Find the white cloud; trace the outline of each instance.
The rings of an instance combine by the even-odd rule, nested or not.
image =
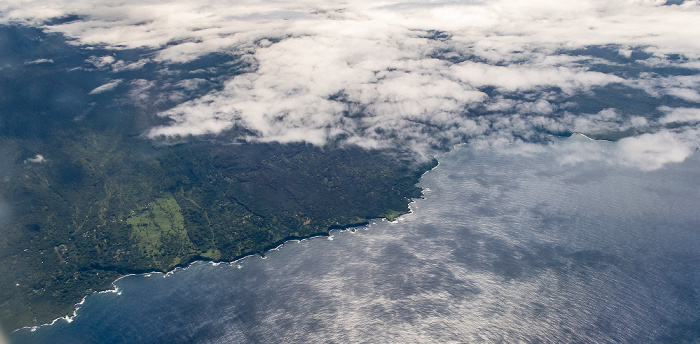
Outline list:
[[[369,147],[403,147],[428,155],[432,148],[469,141],[495,145],[542,138],[546,132],[601,132],[632,129],[659,130],[659,124],[693,122],[696,115],[670,111],[658,122],[644,117],[650,114],[621,115],[613,108],[591,114],[573,115],[561,100],[570,95],[587,92],[593,87],[619,83],[642,89],[653,97],[670,96],[690,102],[700,102],[700,77],[643,73],[630,79],[589,68],[592,64],[625,67],[602,58],[569,54],[571,50],[593,45],[607,46],[622,59],[640,50],[653,56],[643,62],[652,67],[700,68],[700,42],[697,38],[699,1],[686,1],[680,6],[663,6],[663,0],[576,0],[424,1],[402,2],[364,0],[341,3],[324,0],[283,1],[243,0],[234,2],[165,0],[86,1],[7,0],[0,4],[0,22],[26,22],[74,38],[73,43],[117,49],[147,47],[155,52],[150,58],[128,63],[107,55],[87,60],[97,68],[116,72],[141,68],[147,63],[174,64],[192,61],[212,52],[235,55],[252,62],[253,68],[230,78],[219,90],[181,104],[159,115],[173,119],[171,124],[149,130],[150,137],[216,134],[238,125],[256,133],[245,139],[282,142],[301,141],[320,145],[332,138],[345,137],[344,142]],[[683,132],[661,131],[620,142],[621,150],[639,158],[623,160],[652,166],[661,159],[645,142],[672,147]],[[198,80],[180,82],[181,89],[168,95],[152,95],[152,82],[132,81],[132,95],[143,101],[178,100],[202,83]],[[56,25],[41,24],[44,20],[69,14],[78,15],[83,19]],[[99,93],[113,89],[122,81],[117,79],[90,92]],[[668,149],[669,157],[679,158],[688,151]],[[518,93],[523,97],[511,100],[502,93]],[[497,94],[490,98],[483,88],[494,88]]]
[[[640,128],[648,126],[649,124],[648,120],[646,118],[638,116],[634,116],[630,118],[630,123],[631,127],[638,128]]]
[[[541,67],[524,67],[520,65],[496,66],[483,63],[465,62],[455,66],[451,70],[460,80],[475,86],[494,86],[509,91],[529,90],[535,87],[554,86],[561,88],[565,92],[570,93],[594,85],[603,85],[613,82],[622,82],[621,78],[606,74],[581,70],[574,70],[564,67],[545,66]]]
[[[375,143],[390,140],[415,147],[419,140],[425,146],[460,143],[463,139],[482,134],[487,130],[465,116],[468,107],[488,98],[476,87],[493,86],[506,91],[514,91],[556,86],[570,93],[622,80],[615,76],[558,66],[497,66],[469,61],[457,64],[429,57],[434,51],[434,41],[421,37],[426,33],[394,28],[382,33],[384,25],[342,21],[325,23],[315,35],[289,38],[277,43],[258,48],[253,55],[258,64],[257,70],[236,77],[227,83],[225,89],[183,104],[161,115],[175,119],[174,128],[158,127],[148,132],[151,137],[173,134],[188,134],[187,127],[196,132],[214,133],[230,128],[226,121],[254,130],[260,139],[286,142],[296,140],[319,143],[340,134],[353,138],[361,137]],[[546,99],[517,103],[522,112],[550,114],[556,109]],[[216,119],[217,126],[204,122],[204,118]],[[517,129],[524,133],[526,124]],[[206,130],[199,128],[199,124],[206,125]],[[306,135],[298,134],[305,129]]]
[[[195,90],[203,84],[205,84],[208,82],[204,79],[200,78],[195,78],[191,79],[187,79],[181,80],[175,85],[186,90]]]
[[[160,99],[152,99],[153,95],[152,96],[151,91],[155,86],[155,82],[143,79],[137,79],[130,82],[131,89],[128,93],[130,100],[134,101],[139,104],[145,104],[148,102],[156,102]]]
[[[118,79],[109,82],[96,88],[89,92],[89,94],[98,94],[110,91],[112,90],[122,83],[123,81],[122,79]]]
[[[616,155],[626,164],[641,168],[643,170],[652,170],[660,168],[667,163],[675,163],[682,162],[693,153],[693,149],[696,149],[699,141],[698,136],[700,132],[697,130],[682,132],[680,136],[666,130],[655,133],[651,133],[633,137],[624,138],[617,143]]]
[[[676,108],[662,107],[659,109],[667,114],[658,121],[662,124],[676,123],[695,122],[700,122],[700,108]]]
[[[700,89],[700,75],[686,75],[667,77],[661,77],[647,73],[642,73],[639,78],[633,80],[625,81],[625,83],[631,86],[643,89],[649,94],[655,97],[667,95],[682,99],[691,102],[700,103],[700,94],[696,91]]]
[[[700,103],[700,94],[696,90],[687,88],[668,88],[667,94],[692,102]]]
[[[111,65],[112,69],[115,72],[126,71],[132,71],[142,69],[146,64],[150,62],[150,59],[142,59],[132,63],[127,63],[121,60],[115,62]]]
[[[601,161],[611,165],[619,165],[632,167],[647,171],[658,169],[669,163],[680,163],[693,154],[700,144],[700,130],[694,128],[677,132],[663,130],[653,133],[648,133],[637,136],[628,137],[616,142],[591,142],[592,140],[582,135],[575,135],[570,139],[558,141],[554,148],[558,153],[560,163],[573,165],[595,161]]]
[[[29,158],[25,160],[25,163],[42,163],[46,161],[46,160],[43,155],[39,154],[38,154],[33,158]]]
[[[34,60],[25,62],[26,65],[37,64],[50,64],[54,63],[53,59],[38,59]]]
[[[104,68],[109,66],[114,63],[115,63],[116,59],[112,56],[104,56],[100,57],[94,56],[89,57],[86,62],[90,63],[91,64],[97,68]]]

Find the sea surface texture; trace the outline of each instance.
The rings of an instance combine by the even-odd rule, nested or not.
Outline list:
[[[412,212],[394,223],[379,220],[366,227],[331,232],[331,236],[289,242],[264,257],[251,256],[231,264],[200,262],[166,275],[158,273],[125,277],[115,283],[118,291],[89,295],[70,320],[58,319],[53,325],[16,331],[9,337],[15,343],[515,343],[696,343],[700,341],[700,163],[697,155],[654,171],[644,171],[602,160],[574,163],[555,147],[570,139],[558,139],[546,149],[478,149],[464,145],[439,158],[440,165],[421,179],[426,195],[412,204]],[[580,140],[580,144],[604,151],[610,143]]]

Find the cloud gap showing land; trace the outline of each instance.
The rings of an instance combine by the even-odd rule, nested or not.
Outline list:
[[[268,142],[306,142],[320,146],[331,140],[372,148],[401,148],[425,159],[441,149],[465,142],[487,145],[545,141],[547,135],[580,132],[592,134],[618,133],[623,138],[616,144],[617,160],[645,169],[656,169],[668,162],[682,161],[700,145],[700,104],[700,40],[700,1],[667,2],[651,0],[602,1],[594,0],[553,2],[536,0],[378,2],[282,1],[121,1],[79,1],[9,0],[0,5],[0,22],[38,26],[74,39],[74,44],[115,49],[148,48],[155,52],[146,59],[128,62],[97,56],[90,62],[97,67],[115,70],[137,70],[149,62],[166,66],[193,62],[212,54],[235,54],[255,67],[240,74],[227,76],[222,87],[157,114],[171,120],[168,124],[151,128],[145,135],[154,139],[225,133],[235,127],[248,129],[244,140]],[[123,83],[136,88],[149,84],[147,80],[125,82],[117,78],[90,93],[105,93]],[[600,154],[580,152],[571,162],[602,159]],[[181,80],[182,88],[196,88],[205,80]]]

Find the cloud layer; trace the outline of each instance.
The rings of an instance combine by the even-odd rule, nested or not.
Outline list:
[[[700,101],[700,42],[697,38],[700,1],[686,1],[680,5],[665,6],[663,1],[645,0],[609,1],[518,1],[512,0],[478,1],[364,2],[340,3],[325,1],[282,2],[262,1],[125,1],[115,4],[105,1],[48,2],[43,0],[9,0],[0,5],[1,21],[28,23],[75,38],[75,44],[108,46],[114,49],[147,47],[156,51],[149,60],[125,61],[96,57],[90,62],[98,68],[110,66],[113,71],[138,69],[150,61],[167,66],[193,61],[213,53],[236,55],[253,62],[254,69],[240,75],[230,75],[222,88],[158,114],[172,120],[170,124],[153,128],[146,135],[155,138],[221,133],[235,127],[248,129],[247,140],[290,142],[303,141],[320,145],[332,139],[369,148],[398,147],[429,157],[434,151],[463,142],[494,144],[541,140],[546,134],[576,132],[599,133],[628,131],[636,136],[619,141],[619,151],[629,155],[630,164],[658,168],[666,161],[681,161],[698,145],[692,134],[699,118],[695,107]],[[642,113],[634,109],[617,109],[615,104],[595,111],[582,111],[579,98],[613,85],[639,90],[652,99],[676,99],[682,106],[666,106]],[[92,90],[97,94],[111,90],[123,81],[119,79]],[[197,79],[182,86],[197,88]],[[72,18],[76,20],[48,21],[57,18]]]

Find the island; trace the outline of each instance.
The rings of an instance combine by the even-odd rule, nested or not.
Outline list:
[[[90,293],[111,288],[114,280],[126,274],[154,271],[169,271],[197,260],[231,261],[248,254],[262,253],[289,239],[325,234],[331,229],[362,225],[372,218],[393,218],[408,211],[410,199],[421,196],[421,190],[415,184],[422,173],[435,163],[419,165],[395,160],[381,152],[352,147],[318,147],[301,144],[252,144],[230,145],[208,142],[193,142],[148,149],[148,142],[127,144],[113,136],[92,134],[87,141],[85,137],[65,138],[61,146],[72,148],[62,154],[60,148],[45,147],[42,162],[21,156],[11,180],[3,183],[0,192],[11,214],[3,223],[0,289],[1,321],[6,330],[45,323],[73,312],[75,304]]]
[[[363,225],[373,218],[394,218],[408,211],[408,202],[422,194],[416,184],[421,175],[435,165],[437,161],[418,162],[397,149],[369,150],[344,144],[342,135],[322,146],[303,143],[258,142],[242,138],[255,134],[236,127],[220,135],[155,139],[146,137],[143,132],[166,121],[156,113],[175,105],[175,101],[142,102],[127,87],[103,93],[93,91],[116,77],[136,83],[148,79],[168,87],[179,78],[172,70],[213,80],[204,89],[185,95],[191,98],[219,87],[215,74],[236,72],[225,56],[208,56],[210,68],[201,72],[198,65],[169,66],[170,75],[155,67],[118,72],[93,67],[91,56],[113,53],[70,45],[60,36],[24,26],[0,27],[0,58],[7,67],[0,68],[0,199],[0,322],[5,333],[26,326],[40,325],[74,312],[76,303],[93,292],[111,289],[114,281],[125,274],[172,270],[197,260],[232,261],[246,255],[261,254],[287,240],[325,234],[332,229]],[[122,51],[118,54],[145,54],[149,51]]]

